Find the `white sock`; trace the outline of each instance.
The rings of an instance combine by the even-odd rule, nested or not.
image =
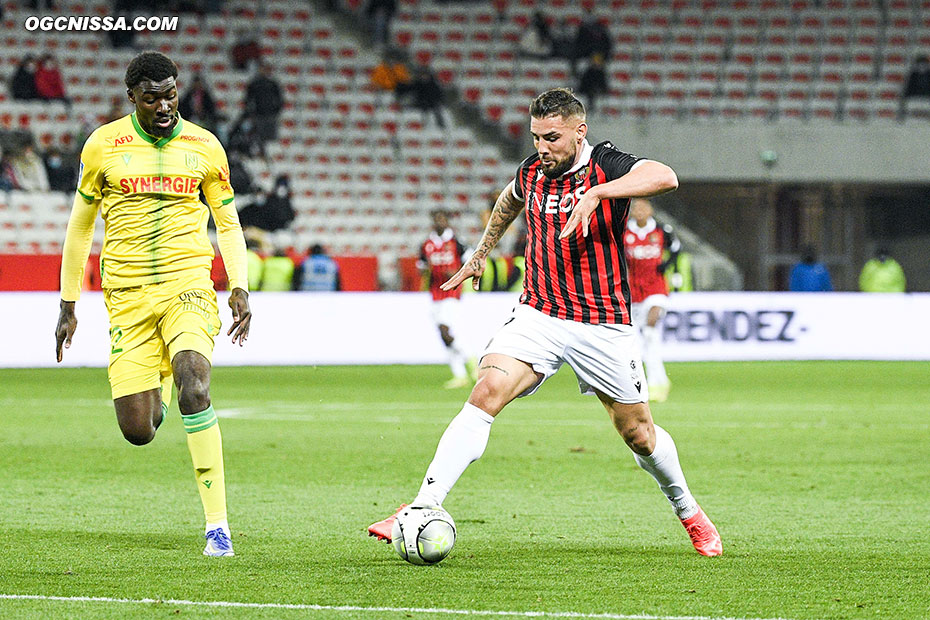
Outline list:
[[[467,373],[466,368],[466,358],[464,354],[454,341],[452,345],[447,346],[449,354],[449,366],[455,378],[461,378],[465,377]]]
[[[207,523],[205,529],[205,534],[209,532],[218,528],[222,528],[228,537],[230,534],[230,532],[227,521],[223,521],[218,523]]]
[[[686,519],[697,513],[698,507],[696,501],[689,490],[679,462],[676,446],[670,434],[659,426],[655,425],[656,442],[654,451],[650,456],[644,456],[634,453],[637,463],[656,480],[661,490],[670,501],[677,516],[681,519]]]
[[[668,383],[668,379],[662,358],[661,349],[661,330],[656,326],[645,326],[642,331],[644,340],[643,361],[645,365],[647,383],[651,385],[663,385]]]
[[[440,440],[433,459],[429,466],[417,496],[413,501],[413,505],[440,505],[469,464],[478,459],[484,452],[488,442],[491,427],[494,417],[475,406],[466,403],[458,415],[451,421]]]

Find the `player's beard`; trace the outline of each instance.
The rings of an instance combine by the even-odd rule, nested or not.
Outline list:
[[[543,167],[541,169],[546,177],[550,179],[555,179],[559,177],[570,169],[575,159],[576,153],[576,149],[573,149],[571,153],[567,155],[564,159],[558,161],[550,170]]]

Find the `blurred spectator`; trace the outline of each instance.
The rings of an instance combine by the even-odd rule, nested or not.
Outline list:
[[[263,196],[259,201],[242,209],[239,213],[240,222],[242,226],[253,226],[269,232],[287,228],[294,219],[296,215],[291,203],[291,189],[289,183],[289,178],[285,175],[281,175],[276,180],[272,192]]]
[[[915,58],[903,92],[903,98],[916,97],[930,97],[930,59],[925,55],[920,55]]]
[[[243,70],[251,69],[251,65],[256,64],[260,62],[261,50],[255,33],[247,29],[243,28],[237,31],[236,35],[236,39],[230,51],[231,57],[231,61],[235,69],[242,71]]]
[[[860,274],[859,281],[859,287],[862,292],[880,292],[889,293],[906,291],[906,279],[903,269],[897,261],[893,259],[885,248],[879,248],[873,258],[866,262]]]
[[[382,45],[387,45],[390,37],[390,26],[397,8],[397,4],[396,0],[369,0],[365,12],[376,43]]]
[[[216,123],[218,119],[215,102],[199,72],[193,78],[191,86],[179,103],[178,110],[182,118],[189,120],[203,127],[212,132],[216,132]]]
[[[123,106],[125,99],[120,97],[113,97],[111,101],[111,106],[106,116],[106,122],[111,122],[119,119],[126,115],[126,111]]]
[[[36,152],[33,144],[26,144],[18,153],[10,156],[10,165],[15,189],[20,189],[26,191],[33,191],[46,192],[50,190],[49,180],[42,160]]]
[[[411,76],[407,67],[396,50],[388,49],[383,54],[381,62],[373,68],[371,75],[371,82],[375,89],[387,92],[391,92],[398,96],[405,94],[409,88],[411,81]]]
[[[228,159],[230,175],[230,184],[238,195],[245,195],[253,193],[257,190],[253,185],[252,179],[247,169],[242,160],[242,155],[238,151],[230,150],[228,154]]]
[[[518,48],[520,55],[527,58],[532,58],[543,59],[551,57],[553,53],[553,44],[552,35],[547,20],[541,11],[536,11],[533,16],[532,22],[530,27],[526,28],[519,41]]]
[[[596,101],[598,97],[606,94],[608,90],[607,77],[604,67],[604,59],[598,52],[592,56],[590,64],[582,74],[579,80],[578,90],[586,99],[585,106],[588,111],[593,112],[596,110]]]
[[[245,99],[245,115],[254,122],[257,138],[263,143],[277,138],[278,115],[283,107],[283,98],[280,86],[272,76],[274,71],[269,63],[263,63],[257,76],[247,85]]]
[[[567,18],[563,17],[562,19],[555,22],[555,26],[551,29],[552,51],[552,57],[570,60],[574,58],[574,50],[576,34]]]
[[[811,246],[806,246],[803,250],[801,261],[791,269],[789,283],[789,290],[793,292],[827,292],[833,290],[829,273],[825,265],[817,261],[816,250]]]
[[[277,250],[274,255],[265,258],[261,287],[261,291],[275,292],[288,291],[292,290],[295,267],[293,260],[282,250]]]
[[[316,244],[309,249],[309,254],[303,261],[295,273],[295,290],[306,291],[338,291],[341,287],[338,266],[332,258],[327,255],[322,245]]]
[[[589,8],[579,28],[575,38],[571,62],[573,75],[576,69],[576,64],[579,59],[589,59],[596,54],[600,54],[604,60],[611,58],[612,50],[612,43],[610,34],[604,23],[598,20]]]
[[[50,189],[54,191],[73,192],[76,187],[76,162],[69,157],[66,157],[58,148],[53,146],[46,151],[44,158],[44,166]]]
[[[10,162],[4,151],[0,148],[0,191],[7,191],[16,189],[14,184],[12,167]]]
[[[55,58],[50,54],[44,54],[38,60],[35,76],[36,89],[40,98],[47,100],[61,100],[70,106],[70,100],[65,96],[64,83]]]
[[[257,125],[253,118],[243,113],[233,125],[228,142],[228,154],[237,153],[246,158],[265,158],[264,144],[258,134]]]
[[[432,112],[440,128],[445,128],[446,124],[442,105],[443,99],[443,92],[436,78],[427,66],[421,65],[415,69],[413,80],[410,86],[410,91],[412,95],[412,105],[423,112],[425,117]]]
[[[38,99],[39,95],[36,86],[36,74],[37,64],[33,55],[26,55],[20,62],[15,71],[11,79],[9,88],[12,98],[16,100],[31,100]]]

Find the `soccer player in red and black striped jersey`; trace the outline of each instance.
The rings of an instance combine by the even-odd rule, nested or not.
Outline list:
[[[460,243],[449,223],[448,213],[440,209],[432,211],[433,228],[427,240],[422,244],[418,264],[433,300],[432,315],[449,355],[449,365],[454,377],[443,385],[448,389],[465,387],[471,384],[465,354],[456,342],[454,333],[458,320],[458,309],[461,290],[457,288],[446,290],[440,287],[462,267],[467,249]]]
[[[650,399],[661,402],[667,399],[671,384],[666,373],[661,353],[661,337],[658,324],[665,313],[669,291],[664,272],[669,264],[674,264],[680,249],[680,243],[670,226],[658,224],[653,217],[653,208],[651,202],[643,197],[631,201],[630,216],[624,241],[625,254],[629,268],[631,291],[633,323],[643,336],[643,358],[649,391]]]
[[[638,337],[630,321],[631,296],[623,245],[630,198],[658,195],[678,188],[677,175],[665,164],[624,153],[608,142],[589,145],[584,107],[569,89],[553,89],[539,95],[530,106],[530,127],[537,153],[521,163],[514,180],[500,193],[484,233],[472,257],[442,288],[450,291],[470,277],[476,289],[489,252],[524,208],[527,222],[526,277],[520,304],[487,346],[479,366],[479,378],[466,404],[445,430],[413,505],[439,506],[468,465],[483,454],[494,418],[514,398],[530,395],[565,362],[575,371],[582,393],[597,395],[640,466],[656,480],[701,555],[722,554],[720,535],[688,489],[672,436],[653,422],[648,403],[648,390],[642,375]],[[392,516],[369,527],[369,534],[390,540]]]

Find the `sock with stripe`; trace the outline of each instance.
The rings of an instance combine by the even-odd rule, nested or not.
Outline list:
[[[227,518],[222,443],[217,417],[211,404],[205,411],[182,416],[198,488],[204,509],[207,524],[218,524],[225,523]]]
[[[466,403],[460,413],[451,421],[440,440],[434,457],[428,468],[419,492],[412,505],[440,506],[453,486],[468,466],[482,455],[488,443],[491,425],[495,418],[474,405]]]

